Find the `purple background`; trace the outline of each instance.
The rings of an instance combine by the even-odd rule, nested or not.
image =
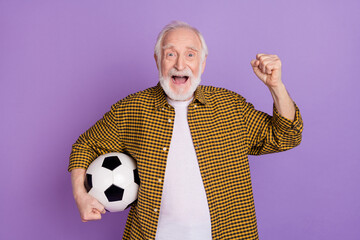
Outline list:
[[[2,0],[0,4],[0,153],[0,239],[121,239],[128,212],[106,214],[102,221],[81,223],[73,197],[67,167],[71,146],[80,134],[101,118],[113,103],[129,94],[155,85],[158,81],[153,52],[156,36],[163,26],[172,20],[179,19],[195,25],[203,34],[210,49],[202,84],[225,87],[243,95],[259,109],[271,113],[272,101],[270,93],[252,72],[250,62],[257,53],[274,53],[280,56],[283,64],[283,79],[292,97],[300,107],[305,124],[302,144],[294,150],[283,153],[250,158],[259,233],[262,240],[360,239],[360,206],[359,119],[359,110],[360,2],[356,0],[348,1],[280,1],[196,1],[192,0],[174,1],[108,1],[80,0],[74,1],[34,0],[30,1]]]

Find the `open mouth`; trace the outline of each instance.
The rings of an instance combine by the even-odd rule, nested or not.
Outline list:
[[[171,77],[174,84],[182,84],[186,83],[186,82],[189,78],[189,76],[176,76],[174,75]]]

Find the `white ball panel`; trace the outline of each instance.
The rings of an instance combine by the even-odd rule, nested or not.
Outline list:
[[[135,183],[133,183],[128,186],[127,187],[124,193],[123,200],[129,204],[136,200],[137,198],[138,193],[139,185]]]
[[[92,181],[93,187],[97,188],[98,189],[103,189],[104,191],[113,184],[113,175],[112,171],[109,170],[101,167],[102,168],[98,168],[92,175]]]
[[[125,203],[127,202],[121,201],[117,201],[119,202],[108,202],[107,205],[106,209],[111,212],[115,212],[122,211],[130,204]]]
[[[104,193],[101,189],[93,188],[88,192],[88,193],[95,198],[107,209],[107,206],[109,203]]]
[[[125,166],[122,165],[114,169],[113,173],[114,181],[113,183],[118,186],[124,189],[126,189],[128,185],[134,182],[133,170]]]

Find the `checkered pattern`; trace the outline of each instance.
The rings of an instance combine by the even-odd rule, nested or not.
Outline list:
[[[249,154],[256,155],[287,150],[298,145],[301,140],[301,135],[303,126],[301,117],[297,106],[295,120],[291,121],[280,116],[274,106],[273,117],[257,110],[240,95],[225,89],[206,86],[199,86],[195,93],[194,99],[188,107],[188,121],[201,172],[210,211],[212,234],[213,239],[258,239],[255,211],[248,159]],[[166,96],[159,84],[141,92],[130,95],[112,106],[111,110],[91,128],[81,135],[73,147],[70,158],[69,171],[75,168],[86,168],[97,156],[110,152],[123,152],[132,156],[137,162],[140,179],[140,186],[137,203],[132,206],[129,213],[123,239],[154,239],[156,234],[167,156],[170,145],[175,114],[174,109],[167,103]]]

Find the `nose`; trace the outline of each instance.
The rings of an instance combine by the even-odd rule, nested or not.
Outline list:
[[[185,68],[185,62],[182,56],[179,56],[176,61],[175,68],[179,71],[184,70]]]

